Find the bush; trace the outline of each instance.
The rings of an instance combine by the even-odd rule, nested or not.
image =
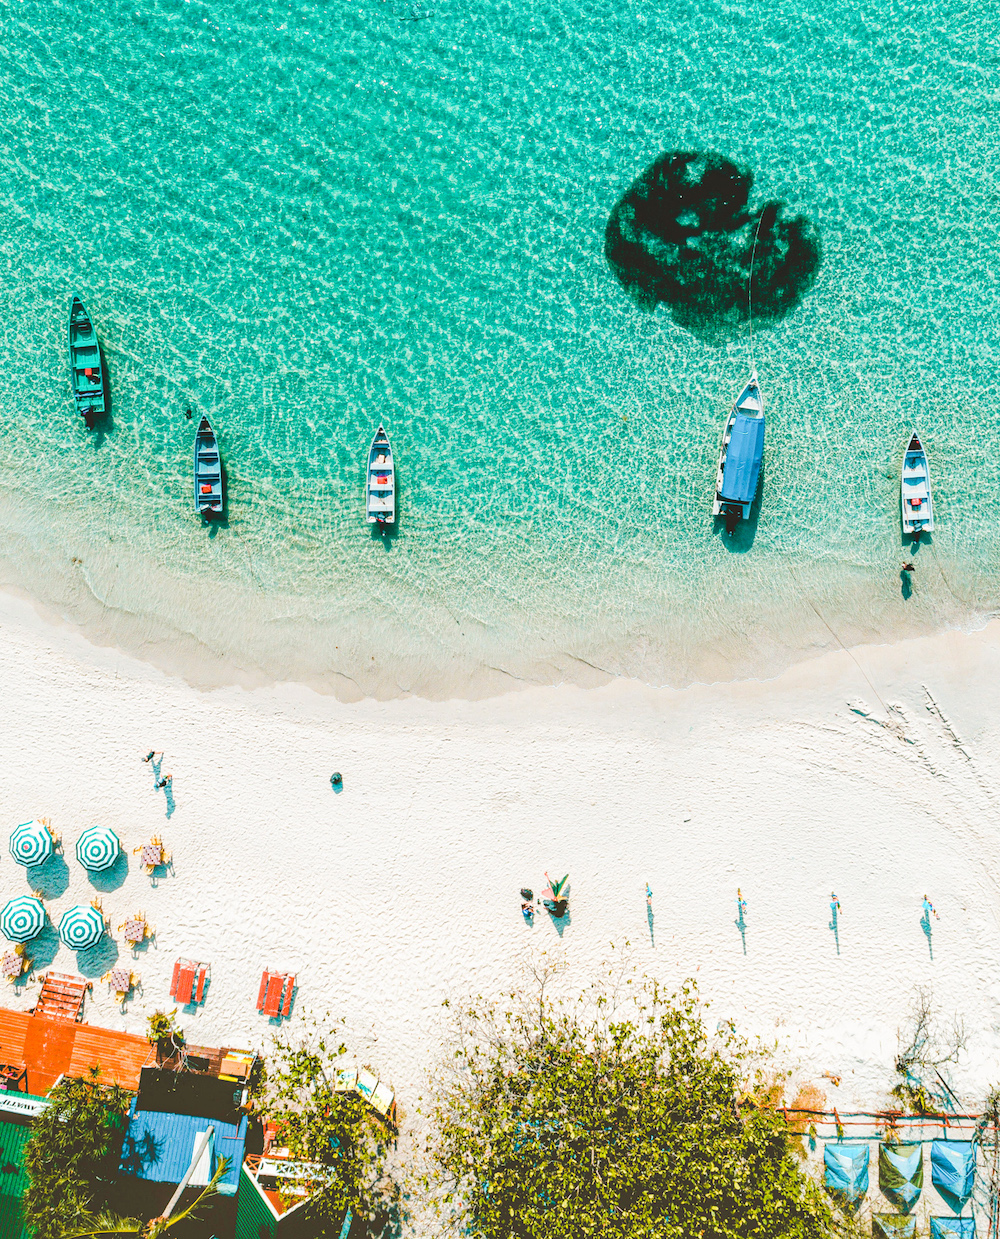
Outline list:
[[[455,1013],[455,1057],[437,1082],[428,1147],[431,1169],[424,1181],[464,1233],[482,1239],[816,1239],[832,1234],[837,1224],[824,1195],[798,1164],[784,1120],[773,1110],[774,1076],[765,1060],[729,1028],[710,1040],[693,983],[668,998],[654,985],[644,986],[624,1010],[605,995],[590,1009],[551,1002],[542,977],[539,994],[515,994],[499,1007],[480,998]]]

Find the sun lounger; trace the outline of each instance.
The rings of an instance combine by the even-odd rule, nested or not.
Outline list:
[[[262,979],[260,985],[256,1007],[257,1011],[262,1011],[264,1006],[266,995],[270,978],[270,974],[265,970],[262,974]]]
[[[387,1118],[394,1104],[394,1091],[383,1082],[379,1081],[369,1100],[374,1109]]]
[[[337,1071],[334,1090],[340,1092],[346,1092],[355,1091],[357,1086],[358,1073],[356,1068],[342,1069]]]
[[[378,1079],[371,1072],[364,1068],[358,1069],[357,1082],[357,1089],[366,1100],[370,1100],[378,1084]]]
[[[203,1000],[205,983],[207,978],[208,966],[201,964],[197,971],[197,986],[194,1001],[199,1003]]]
[[[286,977],[286,984],[284,1000],[281,1011],[281,1016],[286,1017],[289,1015],[296,978],[292,973]]]

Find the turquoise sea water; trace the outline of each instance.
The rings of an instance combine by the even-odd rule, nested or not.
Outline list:
[[[592,682],[608,671],[662,683],[769,673],[804,651],[967,621],[998,608],[997,582],[998,134],[997,54],[987,8],[937,0],[864,6],[824,0],[748,4],[582,0],[306,3],[14,0],[1,52],[5,176],[0,184],[3,423],[0,427],[0,582],[23,590],[86,628],[200,680],[300,678],[345,695],[494,692],[519,680]],[[816,285],[796,311],[753,343],[769,415],[765,481],[756,529],[730,544],[709,519],[720,426],[749,365],[746,336],[711,346],[628,301],[603,259],[604,227],[614,203],[643,168],[668,149],[716,150],[754,169],[752,204],[778,197],[816,223],[825,255]],[[88,436],[71,408],[64,327],[72,291],[83,294],[103,340],[113,389],[113,431]],[[918,554],[914,596],[902,598],[897,474],[906,435],[915,424],[931,450],[939,531]],[[230,469],[230,521],[211,536],[191,513],[189,408],[213,416]],[[364,525],[361,493],[366,446],[380,421],[394,439],[401,485],[399,533],[383,541]]]

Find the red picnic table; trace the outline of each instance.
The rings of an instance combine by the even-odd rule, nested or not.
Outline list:
[[[257,1003],[257,1010],[271,1017],[285,1017],[289,1015],[293,992],[295,985],[295,975],[272,973],[266,970],[263,973]]]
[[[170,992],[170,996],[182,1004],[198,1003],[203,1000],[205,983],[209,969],[209,965],[178,958],[174,966]]]

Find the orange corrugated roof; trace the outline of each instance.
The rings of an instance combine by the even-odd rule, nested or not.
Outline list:
[[[30,1015],[0,1007],[0,1062],[24,1068],[28,1072],[27,1090],[37,1096],[44,1096],[62,1074],[84,1076],[94,1064],[100,1066],[100,1079],[106,1083],[117,1083],[131,1090],[138,1090],[141,1067],[153,1061],[154,1051],[145,1038],[61,1019]]]

